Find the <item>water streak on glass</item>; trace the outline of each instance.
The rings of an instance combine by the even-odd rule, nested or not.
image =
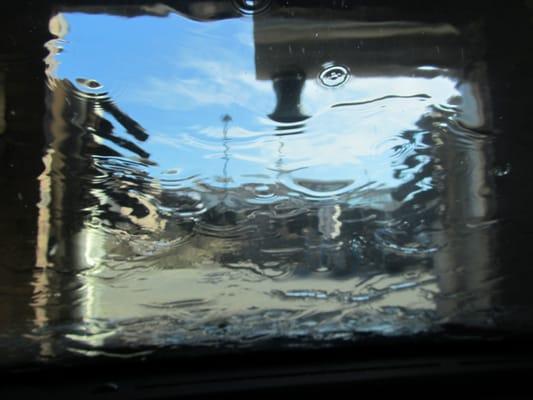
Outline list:
[[[348,10],[333,10],[323,19],[320,10],[276,6],[277,2],[260,2],[261,13],[244,12],[232,1],[198,9],[191,15],[155,6],[127,17],[109,8],[107,13],[68,9],[51,17],[47,64],[47,143],[40,180],[39,229],[33,303],[35,319],[31,338],[41,344],[41,357],[51,357],[68,351],[90,355],[120,347],[245,344],[276,338],[326,341],[357,338],[359,334],[402,335],[434,330],[444,323],[456,321],[483,321],[491,303],[486,291],[498,285],[488,269],[495,250],[494,181],[512,173],[511,165],[493,166],[485,70],[458,25],[412,21],[364,21]]]

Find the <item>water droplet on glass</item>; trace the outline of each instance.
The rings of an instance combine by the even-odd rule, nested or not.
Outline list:
[[[270,7],[272,0],[233,0],[234,5],[242,14],[249,15],[256,15],[265,11]]]
[[[92,79],[82,78],[76,78],[76,82],[81,85],[87,88],[93,90],[100,89],[104,86],[103,85],[97,81]]]
[[[493,175],[500,177],[502,177],[508,175],[511,171],[511,167],[510,163],[507,163],[502,166],[497,167],[493,169]]]
[[[338,65],[333,65],[325,68],[319,75],[319,79],[322,85],[328,87],[338,87],[342,85],[349,79],[350,75],[348,68]]]
[[[95,388],[94,392],[92,393],[97,394],[111,393],[119,390],[119,388],[118,384],[111,382],[107,382]]]

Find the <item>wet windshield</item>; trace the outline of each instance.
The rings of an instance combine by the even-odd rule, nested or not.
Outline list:
[[[348,1],[317,6],[271,1],[184,1],[180,5],[96,6],[57,6],[47,20],[50,36],[44,40],[46,81],[44,129],[39,173],[31,183],[36,188],[32,266],[24,265],[26,295],[15,295],[12,288],[1,295],[12,310],[27,310],[12,320],[2,339],[9,360],[16,359],[17,343],[33,346],[28,358],[50,359],[70,355],[112,354],[114,349],[158,347],[252,345],[274,339],[323,342],[338,340],[356,341],[360,335],[400,336],[439,331],[448,323],[486,328],[507,327],[507,304],[501,298],[508,273],[500,232],[507,218],[498,199],[515,169],[509,158],[499,156],[495,112],[482,15],[476,20],[438,19],[400,13],[393,7],[364,7]]]

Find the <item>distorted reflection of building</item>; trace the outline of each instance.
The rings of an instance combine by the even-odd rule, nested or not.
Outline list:
[[[433,272],[438,282],[436,305],[438,315],[455,320],[491,306],[490,295],[459,300],[449,295],[473,290],[490,273],[495,241],[488,230],[468,229],[467,225],[489,220],[493,210],[492,185],[488,175],[491,153],[490,142],[474,140],[470,146],[457,145],[460,135],[442,134],[445,125],[451,123],[445,113],[434,110],[431,116],[421,116],[416,125],[427,133],[426,147],[417,153],[431,159],[417,172],[433,189],[420,194],[431,208],[421,212],[403,200],[420,187],[372,188],[350,202],[294,197],[291,188],[281,184],[271,185],[268,190],[283,200],[276,205],[263,206],[249,203],[254,186],[230,187],[226,184],[216,187],[200,182],[195,190],[169,190],[143,168],[158,161],[158,154],[149,154],[142,146],[150,134],[111,99],[83,95],[71,82],[56,80],[48,96],[49,148],[44,159],[46,168],[41,177],[42,194],[37,263],[44,268],[68,268],[84,270],[98,266],[120,240],[104,233],[106,228],[122,228],[145,242],[158,242],[165,237],[170,243],[178,236],[197,235],[191,253],[172,253],[181,264],[198,262],[198,257],[229,266],[245,261],[265,269],[291,270],[295,277],[326,271],[333,277],[354,276],[370,277],[380,273],[397,273],[414,268]],[[286,9],[280,6],[254,18],[255,71],[257,80],[272,81],[278,103],[270,115],[270,119],[289,124],[303,124],[312,115],[304,108],[306,80],[316,79],[323,69],[332,63],[346,67],[354,80],[372,77],[411,77],[426,79],[443,74],[457,83],[464,111],[455,119],[460,129],[490,130],[484,67],[479,61],[477,39],[464,33],[476,28],[442,23],[402,22],[382,22],[387,13],[371,16],[378,22],[360,22],[360,10],[327,10],[327,17],[320,14],[325,10],[308,7]],[[236,17],[237,13],[224,2],[186,2],[207,19]],[[295,178],[299,185],[312,191],[328,193],[353,184],[348,180]],[[227,184],[231,177],[231,117],[226,117],[221,125],[220,139],[226,150],[224,171],[216,171]],[[93,310],[99,294],[87,287],[87,297],[73,315],[82,318],[99,313]],[[233,227],[232,235],[239,241],[230,246],[217,234],[221,227]],[[68,30],[57,15],[53,20],[52,30],[59,38]],[[140,241],[122,244],[126,260],[134,262],[139,254],[127,246]],[[55,275],[54,282],[48,282],[48,290],[70,293],[60,287],[64,282]],[[117,135],[112,118],[125,129],[125,135]],[[205,233],[214,238],[208,247],[201,237]],[[108,164],[113,162],[114,175],[105,176]],[[129,16],[144,15],[145,9],[134,9]],[[275,133],[282,144],[286,133],[281,129]],[[171,210],[178,205],[182,211],[178,218]],[[388,231],[390,221],[404,221],[405,225],[396,224]],[[403,132],[408,142],[413,132]],[[170,9],[162,8],[156,12],[166,14]],[[59,315],[48,315],[49,319],[60,319]],[[278,169],[284,160],[281,154]],[[48,64],[53,65],[53,53]]]

